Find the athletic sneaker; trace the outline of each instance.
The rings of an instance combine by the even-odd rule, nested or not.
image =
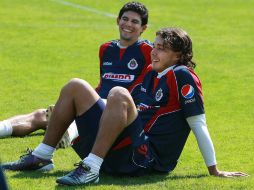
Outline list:
[[[57,179],[56,182],[62,185],[81,185],[91,183],[98,183],[99,181],[99,174],[94,173],[90,171],[91,168],[82,162],[79,163],[74,166],[79,166],[68,174],[62,177]]]
[[[56,149],[62,148],[63,149],[67,148],[67,147],[71,146],[71,140],[67,129],[66,131],[61,139],[58,143],[56,147]],[[50,118],[54,108],[54,105],[49,105],[46,111],[46,119],[49,123]]]
[[[29,149],[27,150],[27,154],[20,156],[20,159],[14,162],[10,162],[2,164],[1,163],[1,167],[5,170],[22,171],[28,170],[45,171],[49,171],[53,169],[54,167],[53,161],[51,160],[47,160],[41,159],[33,155],[32,156],[32,151],[33,150]]]
[[[71,140],[67,129],[66,131],[61,139],[58,143],[56,147],[56,149],[62,148],[63,149],[67,148],[67,147],[71,146]]]
[[[54,108],[54,105],[49,105],[47,109],[46,110],[46,120],[49,121]]]

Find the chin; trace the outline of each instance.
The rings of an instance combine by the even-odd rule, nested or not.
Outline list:
[[[155,66],[157,65],[152,64],[152,70],[157,71],[155,72],[160,72],[158,71],[159,69]]]
[[[121,37],[123,40],[130,41],[131,39],[131,37],[126,35],[123,35],[122,33]]]

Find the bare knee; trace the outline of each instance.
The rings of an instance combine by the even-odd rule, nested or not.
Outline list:
[[[74,94],[79,92],[81,90],[86,90],[86,87],[90,87],[90,85],[84,80],[78,78],[74,78],[72,79],[62,88],[61,93],[61,94],[65,93],[63,94],[70,93],[71,95],[75,95]]]
[[[39,110],[35,110],[32,114],[33,116],[32,121],[31,123],[33,128],[40,129],[46,129],[47,124],[46,115],[46,109],[37,109]]]
[[[111,89],[107,98],[107,103],[113,102],[118,104],[121,103],[127,103],[127,104],[131,102],[132,100],[131,96],[128,90],[122,87],[115,87]]]
[[[136,108],[135,104],[128,90],[122,87],[115,87],[111,89],[107,98],[107,100],[106,109],[111,110],[112,112],[112,110],[116,111],[115,116],[121,118],[122,118],[123,122],[125,119],[126,123],[123,125],[126,127],[131,123],[134,121],[138,114]]]

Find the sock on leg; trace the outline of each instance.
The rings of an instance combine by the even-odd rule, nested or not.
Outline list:
[[[87,165],[91,168],[91,172],[98,174],[103,161],[103,159],[99,157],[94,154],[90,153],[83,161],[83,163]]]
[[[69,135],[70,139],[71,142],[79,136],[76,123],[77,122],[73,121],[67,130]]]
[[[2,121],[0,123],[0,137],[4,137],[11,136],[13,131],[13,129],[10,121],[6,120]]]
[[[51,160],[53,158],[53,154],[56,149],[55,148],[50,146],[43,143],[40,143],[35,149],[32,153],[32,155],[33,155],[39,158],[46,160]]]

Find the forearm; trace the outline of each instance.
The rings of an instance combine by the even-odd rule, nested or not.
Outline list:
[[[217,168],[217,165],[211,165],[213,166],[209,166],[207,167],[210,175],[218,176],[219,174],[219,172]]]
[[[187,121],[193,132],[195,136],[198,143],[199,148],[205,161],[207,167],[214,166],[217,164],[215,154],[214,147],[210,136],[207,128],[205,116],[204,114],[200,115],[194,116],[187,118]]]

